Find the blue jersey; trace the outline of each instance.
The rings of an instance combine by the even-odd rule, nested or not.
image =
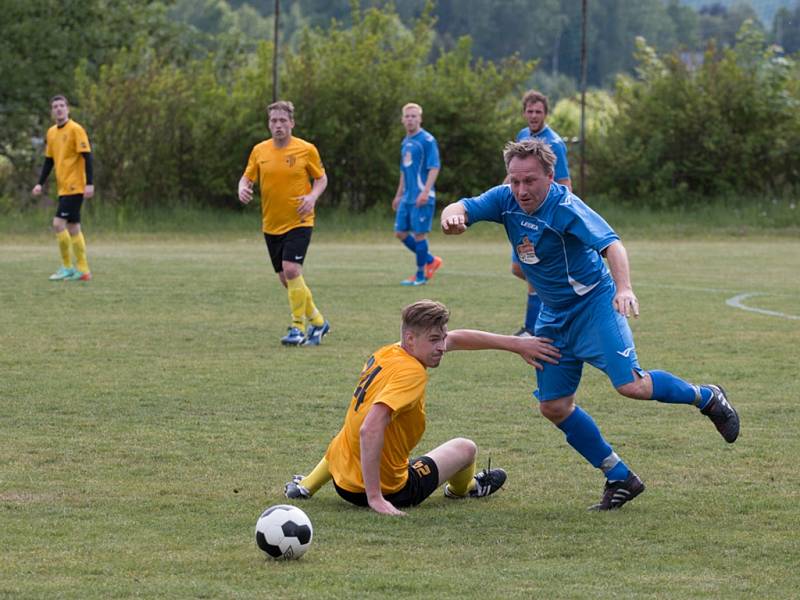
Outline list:
[[[460,199],[467,212],[469,225],[482,221],[502,223],[525,276],[534,286],[544,305],[559,310],[571,307],[595,291],[613,289],[614,282],[599,252],[620,239],[606,221],[564,186],[552,182],[547,196],[541,206],[530,216],[521,209],[507,184],[495,187],[474,198]]]
[[[430,170],[434,168],[440,168],[439,150],[436,140],[430,133],[421,128],[416,134],[404,138],[401,147],[401,157],[400,166],[404,184],[404,193],[402,202],[408,204],[414,204],[419,194],[424,188]],[[432,186],[429,196],[429,204],[435,203],[435,191]]]
[[[521,141],[525,139],[541,139],[548,143],[555,154],[556,158],[554,179],[557,181],[570,178],[567,156],[567,148],[562,138],[553,130],[546,125],[538,132],[533,135],[528,127],[523,128],[517,135],[516,141]]]

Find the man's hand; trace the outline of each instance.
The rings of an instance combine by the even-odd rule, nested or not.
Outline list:
[[[393,211],[396,212],[399,206],[402,199],[402,195],[398,195],[393,198],[391,205]]]
[[[42,185],[38,184],[36,184],[31,191],[31,195],[33,196],[37,196],[41,195],[42,191]]]
[[[424,206],[428,203],[429,197],[429,192],[425,192],[424,190],[416,197],[415,206],[418,208]]]
[[[298,197],[299,203],[297,210],[298,214],[302,217],[304,217],[312,213],[315,207],[316,202],[317,198],[311,194],[306,195]]]
[[[540,361],[552,364],[558,364],[558,360],[561,356],[559,349],[552,345],[552,340],[548,338],[538,337],[531,337],[523,338],[516,338],[518,341],[518,346],[517,353],[529,364],[542,371],[543,367]]]
[[[253,182],[250,181],[244,178],[239,182],[238,191],[238,198],[242,204],[248,204],[252,200],[253,196]]]
[[[83,196],[85,199],[89,199],[93,197],[94,193],[94,185],[88,184],[85,187],[84,191]]]
[[[466,220],[464,215],[457,214],[455,215],[447,216],[443,215],[441,221],[441,225],[443,233],[449,235],[456,235],[464,233],[467,229]]]
[[[395,516],[406,516],[405,512],[399,510],[395,507],[381,495],[379,498],[372,499],[368,499],[368,503],[371,509],[380,514]]]
[[[637,298],[631,289],[618,289],[613,300],[613,305],[615,310],[627,318],[633,317],[638,318],[639,314],[639,303]]]

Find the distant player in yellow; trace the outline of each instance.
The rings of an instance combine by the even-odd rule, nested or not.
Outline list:
[[[246,169],[238,185],[238,198],[244,205],[252,201],[254,183],[258,183],[261,195],[262,229],[272,264],[283,286],[287,288],[292,320],[288,333],[280,339],[283,345],[319,345],[331,327],[314,304],[312,293],[304,281],[302,268],[310,242],[314,223],[314,211],[317,200],[327,186],[327,177],[317,149],[313,144],[292,136],[294,107],[290,101],[279,101],[267,106],[268,125],[272,138],[258,144],[252,149]]]
[[[91,275],[86,254],[86,244],[81,228],[81,209],[84,198],[90,199],[94,194],[92,159],[91,148],[87,134],[83,127],[69,118],[69,107],[65,96],[57,95],[50,102],[52,116],[56,123],[48,130],[46,140],[45,159],[38,182],[31,191],[33,197],[42,194],[42,188],[54,166],[58,190],[58,206],[52,225],[57,239],[62,260],[62,267],[48,278],[53,281],[67,280],[72,281],[90,281]],[[72,254],[76,260],[73,268]]]
[[[426,424],[425,390],[428,378],[426,369],[438,366],[445,352],[457,350],[495,349],[518,353],[524,360],[538,369],[542,368],[540,361],[555,363],[560,355],[547,339],[499,335],[475,330],[446,330],[450,312],[443,304],[429,300],[421,300],[405,307],[402,313],[401,341],[381,348],[368,359],[362,371],[347,412],[343,427],[330,443],[325,456],[308,476],[295,475],[285,486],[285,495],[291,499],[307,499],[332,478],[337,493],[344,499],[358,506],[367,506],[381,514],[404,515],[398,508],[417,505],[428,497],[440,486],[445,484],[444,495],[449,498],[484,497],[496,492],[507,480],[504,469],[486,469],[476,474],[476,443],[466,438],[453,438],[422,456],[409,459],[409,455],[423,435]]]

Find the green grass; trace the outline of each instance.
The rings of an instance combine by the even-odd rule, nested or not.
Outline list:
[[[411,273],[412,256],[391,238],[387,223],[356,238],[322,230],[311,246],[305,277],[334,329],[320,348],[282,348],[278,341],[289,322],[286,296],[266,263],[266,251],[251,220],[247,229],[225,229],[221,237],[86,232],[94,280],[90,283],[49,283],[46,278],[58,265],[55,244],[43,231],[0,240],[0,370],[0,521],[2,525],[1,598],[678,598],[793,598],[797,597],[800,518],[798,341],[800,320],[759,315],[727,306],[724,300],[742,292],[761,292],[745,304],[799,317],[800,240],[786,237],[632,240],[627,244],[643,315],[633,326],[643,367],[669,369],[691,380],[723,382],[742,417],[742,438],[730,447],[694,409],[629,400],[616,395],[602,375],[587,367],[579,398],[623,458],[645,479],[648,491],[620,512],[594,515],[584,509],[599,498],[603,479],[567,446],[560,432],[534,411],[532,371],[516,356],[494,352],[453,353],[430,375],[427,429],[420,452],[459,434],[478,442],[481,467],[489,456],[510,473],[507,487],[487,501],[450,502],[438,494],[400,520],[349,507],[328,486],[303,506],[315,526],[315,540],[307,555],[293,563],[264,562],[252,539],[256,518],[267,505],[283,502],[282,485],[291,474],[312,468],[339,427],[363,361],[373,349],[398,338],[400,308],[414,299],[432,296],[452,308],[451,326],[509,332],[520,326],[524,287],[508,274],[508,245],[485,229],[461,238],[432,237],[446,264],[428,288],[406,289],[396,284]]]

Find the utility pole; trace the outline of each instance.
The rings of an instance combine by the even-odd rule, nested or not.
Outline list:
[[[272,74],[272,86],[273,94],[272,99],[274,103],[278,100],[278,59],[279,37],[279,24],[280,0],[274,0],[274,40]]]
[[[581,90],[580,113],[580,145],[581,149],[580,166],[580,178],[579,183],[580,191],[580,195],[585,201],[585,174],[586,152],[585,118],[586,98],[587,74],[586,44],[587,24],[587,0],[582,0],[582,18],[580,59],[581,63]]]

